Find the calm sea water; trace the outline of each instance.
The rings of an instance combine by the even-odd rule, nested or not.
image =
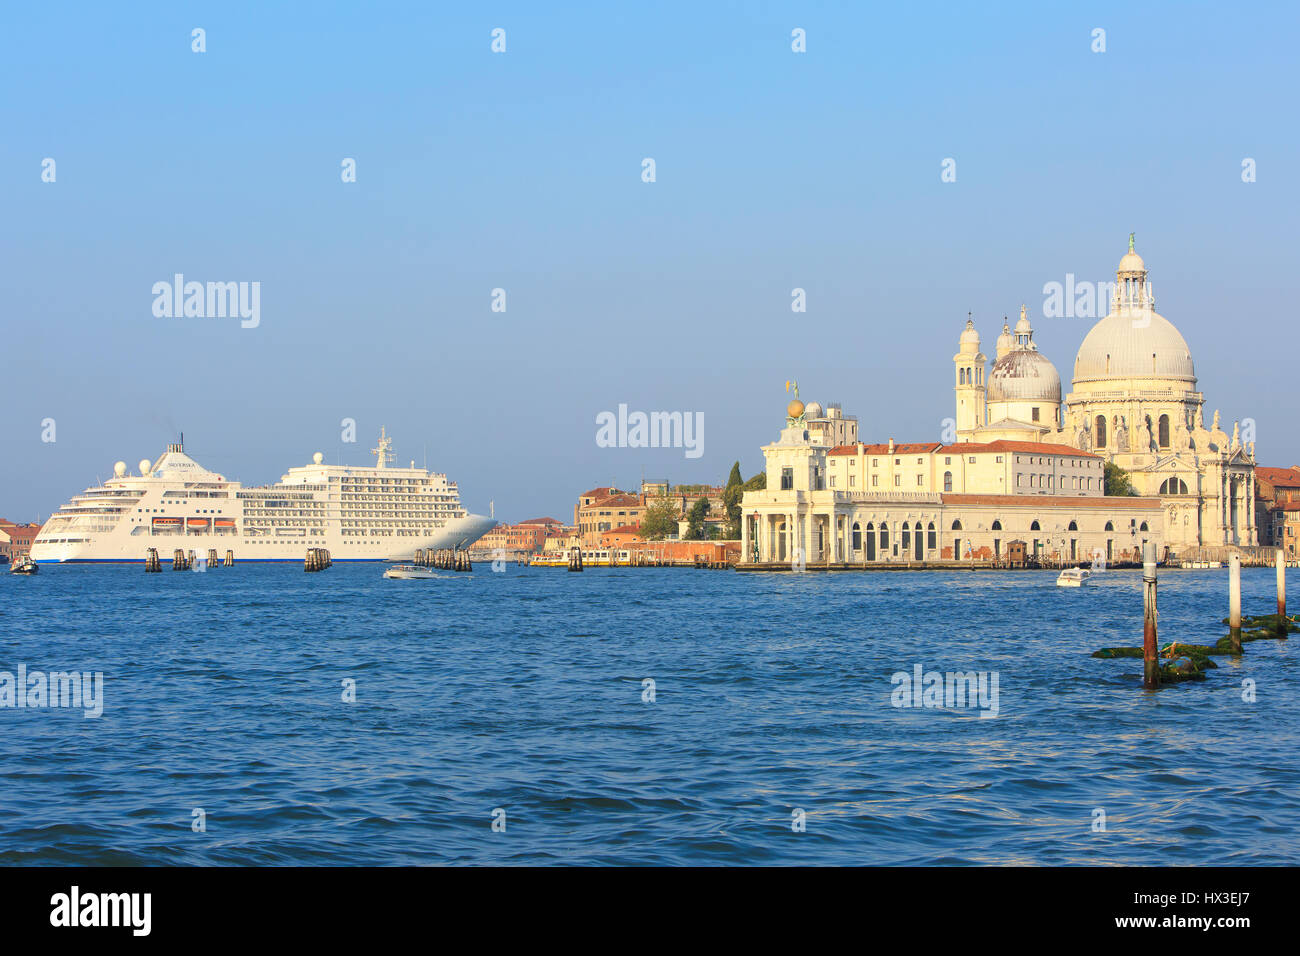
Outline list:
[[[1294,864],[1300,861],[1300,767],[1293,733],[1300,708],[1300,640],[1252,643],[1240,663],[1223,657],[1208,681],[1143,692],[1140,661],[1090,659],[1097,646],[1141,643],[1140,573],[1108,571],[1080,590],[1056,589],[1051,572],[758,575],[671,569],[477,569],[430,582],[382,580],[380,565],[339,565],[315,575],[293,565],[246,565],[206,572],[145,574],[141,567],[44,567],[36,578],[0,577],[0,669],[103,671],[105,710],[97,720],[72,710],[0,709],[0,862],[12,864],[983,864]],[[1161,575],[1161,638],[1209,642],[1225,633],[1227,571],[1187,571]],[[924,670],[997,672],[999,716],[980,720],[978,710],[893,707],[891,674]],[[1244,572],[1246,613],[1273,610],[1273,571]],[[654,679],[655,702],[643,702],[643,679]],[[1243,702],[1244,679],[1255,681],[1256,702]],[[791,829],[795,809],[806,813],[806,832]],[[356,681],[356,703],[342,701],[347,679]],[[494,810],[505,810],[505,832],[493,832]],[[1096,809],[1106,813],[1106,832],[1093,832]],[[194,832],[195,808],[203,810],[206,832]]]

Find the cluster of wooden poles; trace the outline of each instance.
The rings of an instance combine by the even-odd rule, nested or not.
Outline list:
[[[172,570],[192,570],[198,559],[194,550],[175,549],[172,560]],[[227,550],[223,561],[218,555],[217,549],[208,549],[205,567],[214,568],[222,566],[229,567],[234,566],[234,556],[232,550]],[[148,548],[145,559],[145,571],[150,573],[162,571],[161,560],[157,548]]]
[[[416,549],[413,562],[417,566],[446,570],[467,572],[472,571],[472,564],[468,551],[456,549]]]
[[[1159,667],[1157,637],[1157,584],[1155,546],[1149,541],[1144,547],[1143,579],[1144,589],[1144,635],[1143,652],[1145,689],[1155,689],[1159,681]],[[1229,603],[1229,638],[1233,654],[1242,654],[1241,567],[1241,554],[1233,553],[1230,558]],[[1277,591],[1277,617],[1283,622],[1286,617],[1286,558],[1283,549],[1277,549],[1275,558]]]
[[[315,572],[324,570],[332,565],[332,561],[328,550],[323,548],[309,548],[306,554],[304,564],[304,570],[307,572]]]

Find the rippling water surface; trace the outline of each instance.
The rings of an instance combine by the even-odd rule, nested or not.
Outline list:
[[[0,862],[12,864],[438,864],[442,863],[831,864],[1294,864],[1300,861],[1300,769],[1293,732],[1300,707],[1300,640],[1253,642],[1239,663],[1223,657],[1206,682],[1143,692],[1140,661],[1091,659],[1097,646],[1141,643],[1141,574],[1108,571],[1080,590],[1056,589],[1051,572],[864,573],[781,575],[659,569],[477,569],[431,581],[383,581],[378,565],[344,565],[312,575],[291,564],[145,575],[141,567],[53,567],[0,580],[0,670],[102,670],[105,708],[99,720],[71,710],[0,709]],[[1161,638],[1211,642],[1225,632],[1227,571],[1187,571],[1161,575]],[[998,672],[999,716],[980,720],[977,711],[891,707],[892,673],[924,669]],[[1273,610],[1273,571],[1244,572],[1246,613]],[[793,810],[806,811],[806,833],[791,830]],[[356,680],[356,703],[342,701],[344,679]],[[192,832],[194,808],[206,813],[206,832]],[[643,702],[643,678],[655,680],[655,702]],[[1243,702],[1244,679],[1255,681],[1257,701]],[[505,810],[506,832],[491,829],[496,809]],[[1093,832],[1095,809],[1106,813],[1106,832]]]

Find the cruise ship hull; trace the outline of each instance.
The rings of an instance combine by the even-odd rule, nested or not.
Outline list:
[[[374,542],[357,542],[324,536],[269,542],[252,550],[216,535],[182,535],[152,536],[144,543],[129,537],[122,541],[113,541],[109,535],[102,540],[74,544],[33,542],[30,555],[37,564],[141,563],[148,547],[156,548],[162,561],[169,562],[177,548],[205,556],[209,549],[215,549],[223,559],[227,549],[233,551],[236,562],[302,562],[309,547],[326,548],[334,562],[361,561],[384,562],[411,561],[416,550],[467,549],[498,522],[485,516],[469,514],[451,521],[434,535],[421,538],[405,538],[399,545],[390,541]]]

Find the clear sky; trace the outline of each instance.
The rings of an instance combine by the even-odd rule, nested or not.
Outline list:
[[[360,465],[385,424],[399,462],[421,461],[459,481],[466,506],[508,520],[571,516],[575,496],[596,484],[722,481],[736,458],[748,478],[783,424],[786,379],[798,379],[804,400],[841,401],[868,440],[936,440],[953,407],[951,356],[969,310],[991,355],[1002,318],[1027,303],[1038,343],[1066,380],[1091,319],[1042,317],[1045,282],[1110,280],[1132,230],[1150,271],[1158,308],[1188,339],[1210,413],[1256,421],[1261,464],[1300,464],[1295,410],[1298,4],[892,4],[666,3],[644,4],[250,3],[66,4],[8,4],[0,21],[0,300],[4,393],[0,408],[0,517],[41,518],[123,461],[156,458],[181,429],[196,459],[247,484],[271,481],[313,454]],[[238,318],[156,318],[152,286],[178,272],[188,280],[261,282],[260,325],[242,329]],[[704,452],[597,447],[595,416],[623,402],[632,410],[703,412]],[[341,443],[341,419],[356,419],[357,443]],[[807,53],[791,52],[792,29],[805,29]],[[794,287],[806,289],[807,312],[791,312]],[[191,52],[193,28],[206,30],[206,53]],[[356,159],[356,183],[341,181],[343,159]],[[491,51],[493,28],[506,30],[506,52]],[[490,310],[494,288],[506,290],[506,312]],[[956,160],[956,182],[940,181],[944,159]],[[1255,159],[1257,182],[1241,181],[1245,158]],[[656,182],[641,181],[645,157],[655,159]],[[55,159],[55,182],[42,182],[43,159]],[[1105,29],[1105,53],[1093,52],[1093,29]],[[43,442],[43,420],[55,420],[55,442]]]

